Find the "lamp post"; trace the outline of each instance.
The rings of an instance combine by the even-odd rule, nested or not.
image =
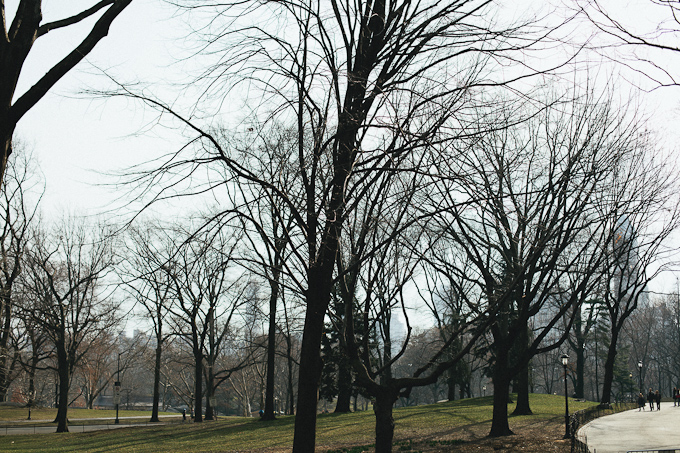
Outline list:
[[[564,380],[565,402],[565,432],[564,439],[570,438],[569,421],[568,397],[567,386],[567,368],[569,356],[565,352],[561,357],[562,364],[564,369]]]
[[[642,361],[638,361],[639,377],[639,383],[640,393],[643,393],[642,378],[642,371],[643,365]]]
[[[631,398],[631,402],[635,402],[635,399],[633,395],[633,387],[634,383],[633,380],[633,376],[632,372],[630,373],[629,373],[630,391]]]
[[[116,408],[116,416],[114,424],[119,424],[119,411],[121,386],[120,377],[120,359],[121,353],[118,353],[117,368],[117,380],[114,384],[114,401]]]
[[[28,416],[27,420],[32,420],[31,415],[31,410],[33,403],[34,405],[34,400],[36,395],[36,391],[34,390],[30,392],[29,391],[28,397],[29,395],[28,408]]]

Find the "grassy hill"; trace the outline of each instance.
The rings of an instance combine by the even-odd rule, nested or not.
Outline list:
[[[518,450],[539,452],[550,451],[569,452],[569,443],[561,439],[564,432],[564,398],[552,395],[532,394],[530,400],[534,416],[510,417],[510,425],[517,435],[499,439],[488,439],[492,410],[492,396],[430,405],[396,409],[394,413],[396,426],[394,451],[514,451]],[[288,452],[292,445],[294,417],[282,417],[268,424],[252,418],[226,417],[217,421],[198,424],[190,423],[120,429],[90,433],[46,434],[40,435],[0,436],[0,452],[169,452]],[[317,452],[353,452],[369,451],[373,442],[374,418],[372,411],[347,414],[324,414],[319,416],[317,430]],[[25,420],[27,412],[25,408],[0,408],[0,427],[14,420]],[[595,403],[582,403],[570,400],[570,412],[590,407]],[[89,418],[83,412],[69,411],[70,418]],[[111,416],[103,411],[90,411],[92,417]],[[32,418],[36,419],[44,413],[35,410]],[[133,414],[121,413],[122,417]]]

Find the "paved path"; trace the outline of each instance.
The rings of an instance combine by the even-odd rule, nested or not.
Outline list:
[[[631,410],[595,419],[580,429],[577,434],[579,439],[587,444],[592,453],[624,453],[631,450],[656,449],[680,449],[680,407],[674,407],[672,402],[666,403],[662,402],[660,411],[649,411],[648,405],[645,411]]]
[[[13,427],[4,427],[0,428],[0,435],[13,435],[36,434],[42,434],[55,433],[56,429],[56,426],[43,426],[33,425],[35,426]],[[114,424],[92,425],[79,425],[69,424],[69,433],[75,433],[86,432],[120,428],[148,426],[144,424]],[[163,423],[153,424],[156,426]]]
[[[113,429],[131,427],[154,426],[164,425],[166,423],[125,423],[125,420],[136,419],[148,419],[148,416],[130,416],[126,417],[118,417],[123,422],[119,424],[114,424],[114,418],[69,418],[69,432],[74,433],[95,431]],[[0,426],[0,435],[39,434],[55,433],[56,427],[52,420],[33,420],[31,421],[23,420],[21,421],[12,422],[14,426]],[[183,415],[179,414],[177,415],[159,415],[159,418],[168,420],[171,419],[178,419]],[[95,424],[78,424],[73,422],[94,421],[106,421],[109,423]],[[26,422],[27,426],[18,426],[14,424],[18,422]],[[42,425],[42,423],[48,424],[50,425]]]

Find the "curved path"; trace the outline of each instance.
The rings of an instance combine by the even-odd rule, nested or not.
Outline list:
[[[578,431],[577,436],[582,442],[586,443],[592,453],[625,453],[632,450],[656,449],[661,450],[667,449],[680,451],[680,407],[674,407],[672,402],[661,403],[661,411],[649,411],[648,405],[645,411],[631,410],[603,417],[596,419],[585,425]]]

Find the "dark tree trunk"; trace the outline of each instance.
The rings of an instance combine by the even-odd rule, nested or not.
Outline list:
[[[204,420],[216,420],[214,409],[211,402],[212,392],[210,391],[212,383],[212,379],[209,378],[206,387],[206,403],[205,416]]]
[[[63,345],[61,346],[57,345],[57,350],[58,370],[59,380],[58,409],[56,418],[57,428],[56,432],[59,433],[69,432],[68,425],[68,418],[67,414],[69,399],[68,401],[69,383],[69,365],[66,351],[64,349]]]
[[[203,356],[201,351],[194,350],[195,366],[194,399],[195,397],[194,406],[194,423],[200,423],[203,421],[202,410],[203,410],[202,403],[203,389],[202,385],[203,381],[203,373],[202,366]]]
[[[456,383],[455,374],[453,368],[452,368],[447,371],[447,398],[450,402],[455,400],[456,387]]]
[[[287,353],[288,383],[287,398],[289,415],[293,415],[295,412],[295,408],[294,381],[293,377],[294,369],[294,365],[292,355],[292,348],[290,336],[287,339]]]
[[[12,149],[11,145],[14,128],[7,131],[4,127],[0,127],[0,140],[2,140],[2,148],[0,148],[1,155],[0,156],[0,183],[4,178],[4,174],[6,169],[7,161],[11,153]],[[0,122],[6,121],[5,118],[0,118]]]
[[[507,407],[509,400],[509,390],[511,378],[507,364],[508,350],[501,346],[498,351],[494,367],[492,379],[494,389],[493,406],[493,416],[491,430],[489,434],[490,437],[497,437],[506,436],[514,434],[509,428]]]
[[[0,321],[2,324],[0,334],[0,402],[7,402],[7,393],[9,385],[11,369],[13,360],[10,360],[9,341],[10,337],[12,313],[11,299],[10,298],[11,288],[6,287],[1,291],[0,302]]]
[[[583,339],[578,339],[577,343],[577,347],[575,351],[576,355],[576,373],[574,385],[574,389],[575,397],[579,399],[584,399],[585,364],[585,345]]]
[[[523,367],[516,377],[515,386],[516,384],[517,400],[516,407],[512,414],[513,415],[532,415],[533,413],[530,408],[529,399],[529,366],[527,363],[527,366]]]
[[[274,397],[275,387],[275,364],[276,342],[276,314],[278,295],[278,272],[274,271],[273,277],[270,281],[270,285],[271,291],[269,303],[269,324],[267,354],[267,371],[265,396],[264,413],[261,420],[266,421],[275,419]]]
[[[330,283],[325,284],[314,273],[310,272],[307,306],[301,349],[298,384],[297,411],[295,421],[293,453],[309,453],[315,451],[316,420],[318,399],[318,392],[322,367],[322,362],[320,356],[325,314],[330,300]]]
[[[162,349],[162,345],[161,338],[157,337],[157,342],[155,354],[154,373],[153,396],[153,402],[152,413],[151,417],[150,422],[159,422],[158,414],[159,410],[158,408],[160,400],[160,375],[161,367]]]
[[[352,383],[353,379],[350,363],[346,360],[343,353],[343,359],[341,360],[338,372],[338,379],[337,383],[338,387],[338,393],[336,407],[334,413],[347,413],[351,412]]]
[[[375,398],[374,411],[376,420],[375,435],[375,453],[391,453],[394,434],[394,429],[395,425],[392,413],[393,411],[393,405],[397,398],[387,391],[381,393]]]
[[[604,378],[602,391],[601,404],[606,405],[610,404],[612,386],[614,375],[614,368],[617,351],[618,330],[612,329],[612,335],[610,344],[608,349],[607,356],[604,367]]]

